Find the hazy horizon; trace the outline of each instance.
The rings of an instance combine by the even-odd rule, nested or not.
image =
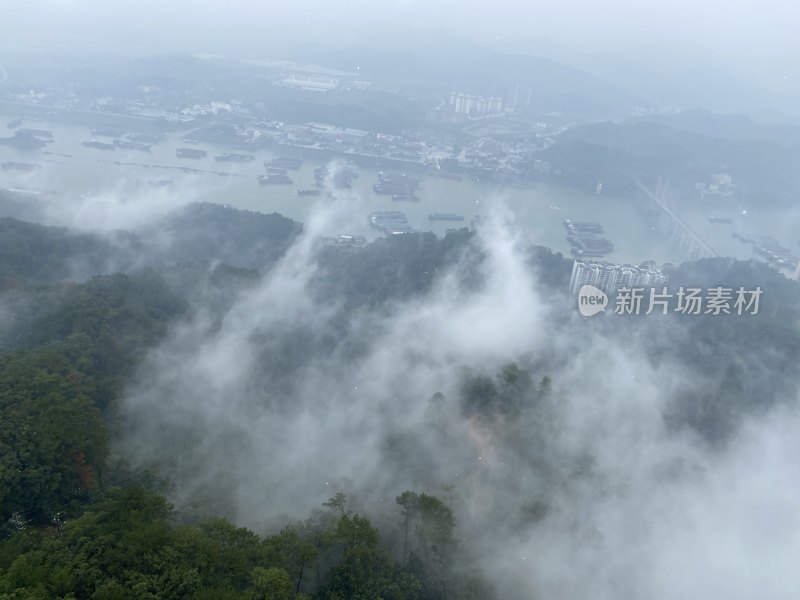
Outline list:
[[[796,98],[798,93],[798,62],[800,42],[794,31],[800,10],[794,3],[774,0],[758,4],[712,0],[699,4],[686,2],[654,5],[625,0],[600,5],[584,0],[542,3],[530,7],[519,1],[501,0],[488,7],[449,0],[430,2],[411,0],[381,3],[379,11],[367,0],[349,0],[333,5],[319,1],[257,3],[239,0],[224,4],[181,0],[103,3],[95,0],[36,0],[24,3],[5,1],[0,4],[6,17],[0,25],[0,45],[32,49],[46,47],[89,54],[151,54],[165,52],[214,53],[246,58],[285,57],[308,47],[337,48],[355,46],[388,47],[412,53],[416,45],[440,41],[445,52],[450,41],[471,43],[501,51],[537,55],[575,65],[600,76],[626,83],[624,71],[631,66],[659,77],[676,77],[684,85],[702,85],[703,78],[691,82],[692,74],[724,72],[726,77]]]

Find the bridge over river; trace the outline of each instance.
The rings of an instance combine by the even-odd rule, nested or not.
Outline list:
[[[637,185],[650,200],[660,215],[666,215],[667,219],[666,232],[679,247],[687,252],[693,260],[702,257],[715,257],[719,255],[715,249],[709,244],[666,203],[666,184],[660,179],[654,192],[637,180]]]

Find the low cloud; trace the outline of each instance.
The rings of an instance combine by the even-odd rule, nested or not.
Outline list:
[[[176,485],[172,499],[184,507],[199,499],[257,531],[303,517],[339,490],[368,512],[391,519],[395,496],[405,489],[423,489],[447,498],[455,509],[465,541],[503,598],[621,598],[673,599],[706,596],[733,598],[788,598],[800,581],[791,559],[800,548],[795,512],[799,482],[792,464],[797,418],[794,410],[753,421],[723,447],[709,445],[691,431],[668,428],[663,414],[677,393],[691,384],[692,374],[672,360],[652,364],[638,338],[609,335],[565,305],[567,299],[541,284],[507,215],[498,210],[482,228],[474,243],[483,256],[477,281],[466,285],[458,262],[422,296],[399,299],[378,308],[346,310],[337,297],[321,298],[313,283],[320,274],[319,251],[323,237],[342,231],[363,208],[359,199],[348,194],[320,202],[303,234],[255,288],[245,291],[219,323],[200,306],[144,363],[123,404],[127,432],[119,449],[170,477]],[[501,411],[491,420],[464,408],[464,384],[482,376],[493,377],[514,362],[533,376],[534,390],[511,417]]]

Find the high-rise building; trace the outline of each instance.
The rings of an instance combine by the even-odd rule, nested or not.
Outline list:
[[[489,97],[487,105],[487,111],[491,113],[497,113],[501,112],[502,108],[502,100],[498,97]]]
[[[654,263],[644,263],[638,267],[630,265],[620,265],[576,259],[573,265],[573,269],[570,281],[570,294],[577,294],[583,285],[592,285],[602,290],[608,294],[613,294],[620,288],[643,288],[659,286],[666,284],[666,277]]]
[[[518,106],[518,101],[520,93],[520,87],[518,83],[515,83],[512,87],[508,95],[507,102],[507,107],[515,110]]]
[[[483,115],[493,113],[500,113],[502,109],[502,100],[497,97],[489,97],[470,95],[460,92],[453,91],[450,97],[450,105],[456,114],[473,115]]]

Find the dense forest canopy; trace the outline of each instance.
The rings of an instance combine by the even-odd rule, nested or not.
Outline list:
[[[799,286],[761,263],[714,259],[685,263],[672,274],[671,285],[760,285],[765,291],[761,313],[751,318],[682,317],[580,320],[565,292],[572,262],[544,248],[525,245],[498,226],[488,235],[462,228],[441,238],[423,233],[382,238],[356,249],[328,246],[288,219],[209,205],[190,205],[137,232],[85,233],[2,218],[0,226],[0,598],[225,598],[416,599],[530,597],[532,582],[551,594],[565,565],[538,579],[529,573],[561,561],[573,544],[586,543],[577,567],[588,572],[603,559],[605,544],[622,544],[606,528],[634,503],[644,504],[628,514],[632,527],[665,510],[660,497],[718,493],[705,469],[741,443],[747,425],[795,402]],[[643,575],[631,575],[632,558],[610,568],[622,596],[650,585]],[[582,584],[572,583],[563,597],[577,597]],[[655,450],[638,458],[645,439]]]

